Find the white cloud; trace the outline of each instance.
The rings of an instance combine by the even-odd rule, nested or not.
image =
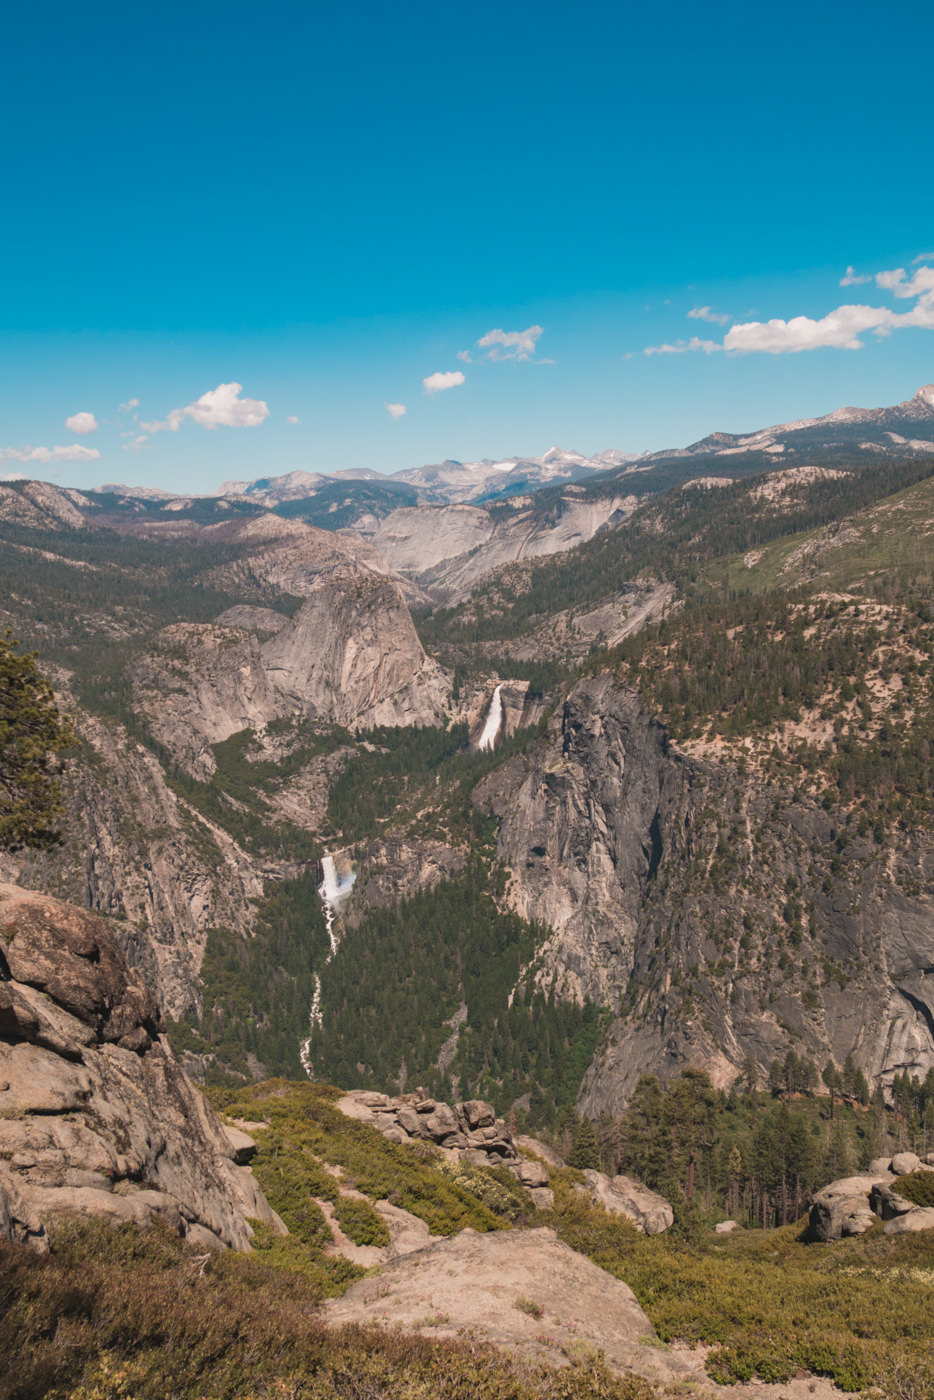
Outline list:
[[[119,404],[117,411],[120,413],[125,413],[135,409],[139,406],[139,400],[136,396],[127,401]]]
[[[298,416],[294,415],[289,415],[286,421],[291,425],[299,425],[301,421]]]
[[[456,353],[456,358],[466,363],[472,363],[472,357],[469,350],[461,350]]]
[[[178,431],[186,417],[211,431],[220,426],[239,427],[258,427],[269,415],[268,404],[264,401],[241,398],[242,385],[236,382],[219,385],[216,389],[208,391],[193,403],[185,407],[171,410],[165,419],[139,425],[147,432]]]
[[[912,260],[912,266],[924,262],[934,261],[934,251],[925,253],[919,255]]]
[[[465,375],[460,371],[442,372],[438,371],[422,380],[425,394],[431,395],[465,384]]]
[[[140,434],[134,438],[131,442],[121,444],[123,450],[132,451],[138,454],[144,447],[147,443],[148,439],[146,434]]]
[[[27,474],[20,472],[13,471],[0,476],[0,481],[7,482],[25,481],[30,479]]]
[[[487,333],[476,342],[477,346],[488,350],[488,358],[496,360],[513,359],[527,361],[535,354],[537,341],[543,332],[543,327],[534,324],[525,330],[507,332],[500,329],[494,329]]]
[[[845,275],[838,284],[842,287],[854,285],[860,285],[869,283],[873,280],[871,276],[867,275],[857,275],[853,266],[848,264]]]
[[[727,314],[718,314],[709,306],[695,307],[688,311],[688,318],[713,323],[724,325],[728,324],[732,318]]]
[[[643,353],[648,356],[678,354],[699,351],[709,355],[723,348],[718,342],[693,337],[687,341],[682,339],[672,343],[664,343],[660,345],[646,347]]]
[[[56,463],[61,462],[98,460],[101,454],[99,450],[75,444],[65,446],[12,448],[14,447],[0,448],[0,460],[11,460],[25,462]]]
[[[888,308],[863,305],[842,305],[818,320],[802,316],[787,321],[779,319],[733,326],[724,339],[724,349],[736,353],[762,352],[776,354],[829,347],[858,350],[865,344],[859,337],[869,331],[882,338],[896,330],[909,327],[934,329],[934,268],[922,267],[907,281],[903,268],[877,274],[876,283],[900,298],[917,298],[917,304],[909,311],[898,313]]]
[[[878,286],[891,292],[896,298],[911,299],[934,291],[934,267],[921,266],[911,277],[906,279],[906,271],[901,268],[878,273],[875,280]]]
[[[66,418],[65,425],[68,430],[79,435],[89,434],[97,430],[99,426],[93,412],[82,411]]]
[[[399,403],[391,403],[387,402],[385,405],[386,410],[393,419],[398,419],[405,415],[406,411],[406,405]],[[423,381],[426,385],[427,389],[427,381]],[[438,376],[431,376],[434,378]]]

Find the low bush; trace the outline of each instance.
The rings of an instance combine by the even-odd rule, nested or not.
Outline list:
[[[390,1241],[390,1232],[384,1220],[366,1200],[343,1196],[334,1204],[334,1213],[342,1230],[354,1244],[361,1246],[387,1246]]]
[[[574,1187],[567,1173],[552,1172],[557,1204],[551,1220],[561,1239],[631,1286],[662,1339],[714,1346],[706,1366],[712,1379],[725,1384],[757,1378],[781,1383],[803,1370],[830,1377],[845,1392],[877,1385],[884,1395],[902,1398],[891,1377],[911,1374],[913,1389],[903,1392],[911,1400],[934,1400],[934,1349],[931,1344],[930,1312],[934,1291],[934,1230],[893,1238],[879,1233],[830,1245],[807,1245],[801,1242],[801,1223],[779,1229],[736,1232],[725,1238],[706,1230],[690,1241],[640,1235],[629,1222],[595,1207]]]
[[[488,1349],[354,1328],[328,1329],[315,1315],[317,1292],[307,1281],[267,1266],[255,1255],[194,1256],[164,1228],[111,1227],[97,1220],[61,1231],[49,1256],[0,1241],[0,1400],[204,1400],[256,1400],[260,1397],[288,1396],[297,1400],[493,1400],[653,1400],[652,1387],[639,1379],[615,1377],[599,1359],[580,1360],[560,1370],[514,1362]]]

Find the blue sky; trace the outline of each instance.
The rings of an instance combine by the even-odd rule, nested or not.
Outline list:
[[[934,378],[934,200],[931,177],[929,87],[922,74],[933,28],[927,7],[842,4],[618,6],[477,3],[458,12],[435,5],[166,4],[153,8],[52,2],[29,14],[22,6],[5,27],[0,475],[18,471],[74,485],[115,481],[210,492],[224,479],[363,466],[389,471],[433,460],[541,452],[553,443],[586,451],[677,446],[717,428],[737,431],[852,404],[895,403]]]

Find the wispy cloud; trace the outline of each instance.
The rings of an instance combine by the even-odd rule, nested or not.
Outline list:
[[[847,266],[845,276],[840,280],[839,285],[843,287],[854,285],[861,285],[869,283],[874,279],[869,275],[856,275],[853,265]]]
[[[719,351],[723,348],[718,342],[702,339],[698,337],[691,337],[690,341],[681,339],[673,343],[664,343],[660,345],[646,347],[643,353],[648,356],[661,355],[673,355],[699,351],[709,354]]]
[[[286,420],[288,424],[293,425],[299,425],[301,420],[298,416],[294,415],[289,415]]]
[[[723,325],[728,324],[732,318],[727,313],[716,313],[710,306],[694,307],[687,312],[688,318]]]
[[[487,358],[495,360],[515,359],[521,361],[528,361],[535,353],[538,339],[543,333],[543,327],[534,325],[520,331],[505,331],[501,329],[494,329],[487,333],[476,342],[477,347],[488,350]]]
[[[119,404],[117,411],[120,413],[126,413],[138,408],[140,401],[138,397],[133,397],[126,401]]]
[[[469,350],[461,350],[456,353],[456,357],[461,361],[469,364],[473,362],[471,354]]]
[[[930,262],[934,261],[934,251],[926,253],[923,253],[912,259],[912,264],[913,266],[923,262]]]
[[[0,448],[0,460],[10,460],[24,462],[53,463],[98,460],[101,455],[98,449],[76,444],[70,444],[65,446],[41,447],[30,447],[16,448],[12,447]]]
[[[391,418],[398,419],[406,414],[406,406],[401,403],[392,403],[386,402],[385,407]],[[422,382],[426,385],[426,392],[428,380]]]
[[[434,394],[465,384],[465,375],[460,371],[442,372],[438,371],[422,380],[424,392],[430,396],[436,395]]]
[[[216,389],[207,392],[193,403],[170,411],[165,419],[139,424],[148,434],[166,431],[177,432],[185,419],[189,418],[206,429],[215,430],[220,426],[235,427],[257,427],[269,416],[268,404],[264,401],[239,397],[243,386],[238,382],[221,383]]]
[[[122,450],[131,451],[137,454],[145,448],[148,442],[146,433],[134,437],[132,441],[121,444]]]
[[[99,425],[93,413],[86,411],[81,411],[66,418],[65,425],[68,430],[79,435],[89,434],[97,430]]]

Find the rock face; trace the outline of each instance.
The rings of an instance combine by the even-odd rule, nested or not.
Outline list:
[[[67,1216],[101,1215],[114,1221],[146,1222],[154,1213],[199,1245],[246,1249],[252,1232],[246,1217],[262,1218],[284,1230],[243,1162],[250,1149],[245,1133],[230,1137],[178,1064],[161,1027],[159,1010],[138,975],[129,968],[105,921],[99,916],[8,885],[0,885],[0,1233],[45,1248],[48,1223]]]
[[[633,1178],[621,1175],[610,1178],[598,1171],[587,1169],[584,1173],[585,1184],[594,1204],[600,1204],[611,1213],[623,1215],[632,1222],[641,1233],[648,1235],[662,1233],[672,1225],[674,1218],[672,1207],[664,1198]]]
[[[934,843],[929,833],[913,833],[878,845],[871,834],[840,833],[846,817],[763,780],[677,751],[634,693],[606,674],[578,682],[551,721],[547,738],[526,755],[509,761],[477,787],[474,801],[500,819],[497,855],[511,870],[509,897],[518,912],[553,929],[537,953],[533,978],[562,997],[607,1004],[618,1013],[584,1082],[580,1106],[591,1118],[620,1111],[641,1072],[668,1076],[687,1063],[707,1068],[718,1088],[730,1085],[747,1054],[764,1070],[790,1048],[820,1064],[852,1057],[870,1078],[886,1081],[906,1066],[922,1077],[934,1063],[934,948]]]
[[[295,708],[312,717],[345,725],[433,725],[441,721],[448,690],[447,674],[425,655],[399,588],[391,580],[366,573],[343,572],[315,579],[300,610],[262,649],[263,664],[271,685]]]
[[[191,807],[169,787],[159,760],[119,726],[79,712],[68,700],[65,705],[74,716],[84,748],[81,762],[71,763],[62,786],[67,808],[66,839],[62,849],[45,853],[23,852],[5,861],[4,875],[64,899],[86,905],[117,920],[111,927],[131,966],[138,967],[150,986],[158,986],[165,1012],[175,1018],[200,1005],[199,971],[209,927],[221,926],[247,933],[271,866],[246,853],[228,834]]]
[[[147,718],[155,736],[194,777],[208,778],[216,767],[209,746],[247,728],[260,728],[282,716],[300,714],[322,722],[348,726],[431,725],[441,722],[450,687],[447,673],[425,655],[399,588],[390,578],[347,568],[318,576],[307,586],[308,598],[291,619],[285,619],[264,642],[269,610],[247,608],[226,610],[227,626],[185,623],[164,628],[133,667],[135,705]],[[257,625],[256,614],[263,615],[263,629]]]

